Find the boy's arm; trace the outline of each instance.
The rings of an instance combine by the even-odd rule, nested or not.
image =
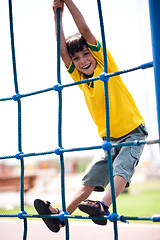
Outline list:
[[[57,9],[60,8],[60,16],[61,32],[61,57],[66,67],[68,68],[71,62],[71,58],[69,54],[67,49],[66,42],[63,29],[62,17],[63,13],[63,6],[64,8],[62,1],[58,0],[54,0],[53,5],[53,9],[55,16],[54,15],[55,20],[55,24],[56,34],[57,36]]]
[[[79,30],[79,31],[86,41],[92,44],[97,44],[96,39],[90,30],[83,16],[79,10],[73,2],[72,0],[63,0],[64,4],[65,3],[69,10],[74,20],[76,25]]]

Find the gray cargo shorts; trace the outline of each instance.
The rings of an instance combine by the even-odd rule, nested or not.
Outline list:
[[[136,167],[138,163],[144,147],[144,145],[136,146],[132,145],[134,146],[127,146],[116,148],[112,148],[111,151],[112,158],[113,164],[113,176],[118,175],[124,178],[127,182],[126,188],[127,187],[129,187],[131,181],[131,177],[132,177],[135,171],[135,167]],[[108,162],[107,155],[107,151],[103,151],[103,153],[95,158],[86,170],[84,176],[82,180],[82,184],[84,185],[95,186],[94,192],[95,191],[104,191],[109,182]],[[141,125],[128,134],[120,138],[116,139],[111,138],[111,143],[116,144],[127,142],[131,142],[137,140],[143,140],[147,137],[148,133],[144,124],[141,124]]]

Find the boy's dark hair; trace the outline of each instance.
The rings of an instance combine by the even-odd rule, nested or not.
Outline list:
[[[66,42],[68,53],[72,56],[77,52],[82,51],[85,45],[87,48],[87,44],[86,41],[80,33],[77,33],[73,35],[68,37],[67,39],[66,37]]]

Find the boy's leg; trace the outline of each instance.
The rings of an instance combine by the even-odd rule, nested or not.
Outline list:
[[[77,207],[80,202],[86,200],[90,195],[94,189],[94,186],[90,186],[82,185],[75,195],[70,203],[67,207],[67,211],[70,215],[75,211]],[[49,208],[50,209],[52,213],[58,214],[58,210],[50,205]],[[60,223],[59,227],[61,228],[62,226]]]
[[[71,215],[76,209],[79,203],[87,199],[90,195],[94,189],[96,187],[92,186],[82,185],[75,195],[74,196],[72,200],[67,207],[67,212]],[[58,214],[58,210],[55,208],[53,208],[50,204],[49,209],[50,209],[52,213]]]
[[[127,181],[122,177],[118,175],[116,175],[115,177],[114,175],[114,180],[115,194],[116,198],[119,196],[124,189],[126,185]],[[110,186],[109,187],[106,192],[106,193],[103,198],[102,200],[109,208],[112,203],[111,189]],[[99,207],[98,204],[93,203],[95,202],[87,201],[83,201],[82,204],[90,205],[92,206]],[[101,209],[103,212],[104,210],[103,205],[102,204]]]
[[[75,210],[80,202],[81,202],[87,199],[93,191],[95,187],[96,186],[82,185],[75,195],[70,203],[67,207],[67,212],[68,210],[69,214],[72,214]]]
[[[114,180],[115,194],[116,199],[121,193],[124,189],[127,183],[127,181],[122,177],[118,175],[114,176]],[[112,203],[111,189],[110,185],[109,187],[106,192],[106,193],[103,198],[102,201],[105,202],[108,207],[110,207],[110,206]]]

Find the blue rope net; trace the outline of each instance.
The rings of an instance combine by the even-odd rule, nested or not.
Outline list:
[[[27,218],[55,218],[59,217],[62,221],[65,220],[66,224],[65,226],[66,230],[66,240],[69,240],[69,228],[68,219],[100,219],[100,218],[92,217],[70,215],[66,212],[65,189],[65,178],[64,171],[65,173],[64,158],[63,154],[67,152],[84,151],[96,149],[104,149],[108,153],[109,174],[111,187],[112,199],[113,212],[109,216],[101,217],[102,220],[105,218],[109,220],[114,223],[114,239],[117,240],[118,238],[118,232],[117,221],[126,222],[129,220],[146,221],[160,222],[160,215],[154,215],[150,217],[133,217],[119,216],[117,212],[116,203],[114,184],[113,177],[113,173],[111,151],[112,148],[128,146],[135,145],[148,144],[152,144],[159,143],[159,140],[150,140],[129,142],[125,143],[117,144],[112,145],[110,141],[110,132],[109,109],[108,84],[108,79],[113,76],[130,72],[137,70],[142,69],[153,67],[153,62],[146,63],[128,70],[120,71],[112,73],[108,73],[106,45],[104,28],[101,4],[100,0],[97,0],[98,9],[102,40],[103,48],[104,68],[104,72],[99,77],[86,79],[84,80],[71,83],[65,85],[61,84],[60,47],[60,9],[58,9],[57,16],[57,83],[53,87],[26,94],[21,94],[19,93],[17,76],[16,61],[14,42],[13,20],[12,11],[12,2],[13,1],[9,0],[9,13],[10,27],[11,47],[12,53],[13,73],[14,77],[15,93],[13,96],[6,98],[1,98],[0,101],[7,101],[11,100],[17,102],[18,112],[18,153],[8,156],[1,156],[0,160],[4,159],[8,159],[15,158],[19,160],[21,165],[20,184],[20,213],[12,215],[10,214],[6,214],[0,215],[0,217],[17,217],[23,220],[24,224],[24,228],[23,239],[26,240],[27,238]],[[99,80],[104,82],[105,97],[106,115],[106,125],[107,137],[106,141],[103,145],[84,147],[72,148],[68,149],[64,149],[62,143],[62,92],[63,88],[74,86],[80,84],[86,83]],[[26,212],[24,208],[24,157],[39,156],[46,155],[49,154],[54,154],[59,155],[60,159],[61,171],[61,186],[62,206],[63,212],[59,215],[47,216],[49,215],[31,215]],[[58,147],[55,149],[47,152],[27,153],[22,153],[22,140],[21,117],[21,98],[27,97],[39,94],[50,91],[58,92],[59,105],[58,116]]]

